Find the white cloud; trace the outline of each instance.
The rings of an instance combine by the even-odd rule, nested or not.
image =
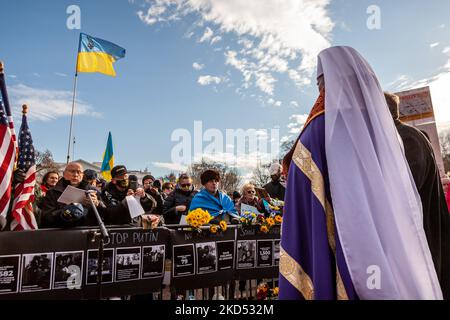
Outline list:
[[[159,21],[166,21],[179,19],[188,15],[198,19],[198,26],[207,26],[198,42],[210,41],[211,44],[219,40],[219,36],[213,37],[214,33],[209,25],[222,34],[230,34],[234,40],[229,40],[241,49],[231,50],[225,45],[225,63],[239,71],[243,77],[243,89],[253,86],[268,95],[274,95],[277,73],[288,73],[290,79],[298,86],[302,86],[311,84],[310,79],[314,72],[317,56],[320,51],[330,46],[330,39],[334,24],[329,15],[328,8],[331,0],[230,0],[156,0],[152,2],[145,1],[144,6],[149,6],[147,12],[139,11],[138,15],[143,22],[151,25]]]
[[[222,38],[221,36],[216,36],[211,39],[211,44],[213,44],[220,41]]]
[[[273,161],[273,155],[269,153],[261,152],[253,152],[249,154],[247,153],[241,154],[237,154],[229,152],[219,152],[214,154],[208,153],[196,154],[194,157],[194,162],[199,162],[202,158],[206,160],[221,162],[226,164],[231,167],[234,167],[238,169],[242,172],[247,172],[252,170],[256,168],[259,163],[265,163]]]
[[[430,48],[433,48],[439,45],[441,43],[438,42],[430,44]]]
[[[291,101],[290,104],[291,107],[295,107],[295,108],[299,107],[299,104],[295,101]]]
[[[447,55],[450,55],[450,46],[449,46],[445,48],[444,48],[442,52],[443,53]]]
[[[218,77],[209,75],[205,75],[207,76],[201,76],[199,77],[197,83],[203,86],[204,86],[212,84],[220,84],[222,81],[222,79]]]
[[[179,171],[184,172],[187,170],[187,166],[181,165],[182,164],[172,163],[158,162],[154,162],[151,164],[155,166],[155,167],[167,169],[175,171]]]
[[[201,70],[206,66],[203,64],[199,64],[201,63],[194,62],[193,65],[192,65],[195,70]]]
[[[207,27],[203,35],[200,39],[199,42],[201,43],[207,41],[211,39],[213,35],[213,31],[208,27]]]
[[[55,75],[62,77],[67,77],[67,74],[58,72],[55,72]]]
[[[294,134],[299,134],[302,129],[308,118],[308,115],[306,114],[295,114],[290,117],[291,122],[286,126],[289,128],[289,133]]]
[[[17,77],[18,76],[14,75],[10,74],[12,75],[7,75],[7,77],[12,79],[16,79]]]
[[[29,106],[29,118],[44,121],[54,120],[60,117],[71,115],[72,101],[72,91],[67,91],[33,88],[22,84],[10,86],[9,91],[11,96],[11,100],[14,101],[14,105],[18,106],[13,112],[20,117],[21,111],[21,105],[26,104]],[[77,100],[75,111],[75,115],[81,115],[95,117],[101,117],[101,113],[95,112],[91,106],[82,101]]]
[[[279,107],[283,104],[282,103],[281,101],[276,101],[272,98],[270,98],[267,102],[268,104],[273,106],[275,107]]]

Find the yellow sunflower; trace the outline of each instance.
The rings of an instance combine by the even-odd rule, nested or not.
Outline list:
[[[220,227],[222,231],[226,231],[227,229],[227,225],[226,221],[221,220],[219,224],[220,224]]]
[[[216,225],[212,225],[210,228],[210,232],[214,234],[217,233],[218,229]]]
[[[278,215],[275,216],[275,221],[278,223],[282,223],[282,216]]]
[[[266,221],[269,226],[273,226],[275,223],[274,219],[270,217],[266,219]]]
[[[192,227],[197,228],[199,227],[199,225],[198,221],[192,221],[191,224]]]
[[[263,225],[260,227],[260,231],[264,233],[267,233],[269,230],[267,226]]]

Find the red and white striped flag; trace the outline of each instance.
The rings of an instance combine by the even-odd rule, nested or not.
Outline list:
[[[10,206],[13,171],[16,158],[16,148],[11,131],[7,116],[6,116],[2,101],[0,101],[0,177],[0,229],[2,229],[6,226],[8,213]]]
[[[23,116],[19,136],[19,141],[18,145],[19,149],[19,154],[17,168],[26,173],[24,181],[15,185],[13,207],[11,213],[13,219],[11,222],[11,230],[15,231],[30,230],[34,230],[38,229],[32,206],[35,198],[34,193],[34,189],[36,182],[36,174],[35,151],[31,134],[28,126],[26,112],[27,114],[27,107],[23,106]]]

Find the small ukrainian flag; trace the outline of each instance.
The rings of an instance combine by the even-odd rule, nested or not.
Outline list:
[[[106,149],[104,153],[101,171],[102,176],[108,181],[110,181],[112,177],[111,176],[111,170],[114,166],[114,157],[113,153],[112,136],[110,131],[109,134]]]
[[[97,72],[112,76],[117,76],[113,67],[113,63],[118,60],[125,57],[126,50],[119,46],[108,41],[93,37],[83,33],[80,33],[78,56],[77,63],[77,72]]]

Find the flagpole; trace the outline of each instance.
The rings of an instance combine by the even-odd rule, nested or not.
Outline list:
[[[72,140],[72,135],[73,125],[74,115],[75,105],[76,93],[78,74],[78,72],[76,72],[75,75],[74,80],[73,97],[71,115],[70,125],[69,136],[68,144],[67,159],[67,165],[70,161],[70,148]]]

